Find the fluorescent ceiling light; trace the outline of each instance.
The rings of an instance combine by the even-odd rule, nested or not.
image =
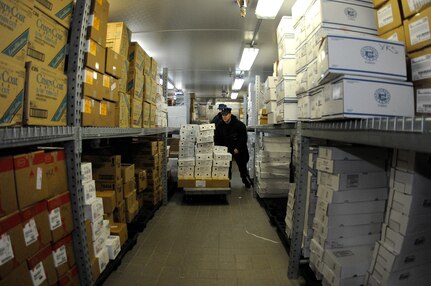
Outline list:
[[[232,100],[237,99],[238,95],[238,92],[232,92],[231,95],[231,99],[234,99]]]
[[[258,0],[258,1],[255,13],[257,18],[264,19],[274,19],[277,15],[284,1],[285,0]]]
[[[244,48],[239,66],[239,69],[245,71],[251,70],[250,69],[254,62],[259,51],[259,49],[255,48]]]
[[[240,78],[236,78],[232,86],[232,90],[239,90],[241,89],[244,82],[244,79]]]

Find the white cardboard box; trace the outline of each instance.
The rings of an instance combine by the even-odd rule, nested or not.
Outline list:
[[[296,88],[295,90],[298,97],[300,97],[299,94],[305,92],[309,90],[308,85],[308,74],[307,68],[305,68],[297,72],[296,79]],[[303,97],[306,95],[302,96]]]
[[[374,244],[380,238],[380,234],[373,235],[357,236],[346,238],[328,239],[324,237],[324,236],[320,234],[316,234],[316,238],[319,243],[320,244],[326,249],[347,248],[357,246],[368,246],[371,248]]]
[[[376,224],[359,225],[349,226],[327,228],[321,225],[315,225],[319,226],[315,231],[320,234],[327,239],[332,239],[347,238],[356,236],[360,236],[373,235],[380,234],[381,230],[381,222]]]
[[[81,165],[81,171],[82,181],[83,183],[92,180],[92,163],[90,162],[82,162]]]
[[[358,246],[356,247],[351,247],[343,249],[326,249],[324,257],[324,263],[334,272],[335,276],[341,279],[350,278],[356,276],[364,276],[366,272],[371,261],[371,256],[372,248],[369,246]]]
[[[215,124],[213,123],[209,123],[211,124],[204,124],[198,125],[198,130],[201,131],[211,130],[215,130]]]
[[[115,260],[115,259],[118,255],[120,253],[121,249],[120,239],[119,236],[109,235],[106,241],[106,246],[108,251],[109,259],[111,260]]]
[[[341,75],[346,74],[358,75],[404,81],[407,79],[405,55],[405,48],[404,43],[385,40],[377,37],[354,37],[348,36],[328,35],[323,42],[319,51],[318,61],[319,71],[321,77],[320,84],[327,82]]]
[[[90,204],[86,205],[84,205],[85,213],[85,218],[89,220],[94,221],[101,217],[103,217],[104,210],[103,207],[103,202],[102,198],[97,197],[93,199]]]
[[[383,266],[376,262],[372,275],[373,279],[377,280],[380,285],[401,286],[408,286],[412,285],[419,286],[428,286],[431,276],[429,273],[429,269],[431,269],[431,265],[430,263],[411,268],[403,271],[391,272],[386,271]]]
[[[290,77],[296,76],[296,61],[295,56],[291,55],[287,57],[280,60],[279,59],[278,66],[278,79],[279,81],[283,79],[285,77],[287,77],[292,76]]]
[[[327,117],[342,118],[347,118],[351,117],[355,118],[385,116],[404,116],[409,117],[414,116],[414,93],[412,83],[389,80],[378,80],[374,78],[346,75],[329,83],[325,87],[327,90],[327,99],[324,112]]]
[[[412,195],[401,193],[395,190],[392,205],[392,209],[393,209],[409,216],[413,216],[418,215],[427,214],[431,216],[431,192],[428,192],[428,194],[420,194]]]
[[[214,154],[215,153],[226,153],[228,152],[228,148],[225,146],[219,146],[217,145],[213,147]]]
[[[108,251],[106,247],[103,247],[103,248],[100,252],[98,256],[96,254],[96,257],[98,258],[99,266],[99,270],[101,274],[105,269],[107,265],[109,262],[109,256]]]
[[[228,153],[214,153],[214,160],[217,161],[231,161],[232,159],[232,154]]]
[[[213,160],[211,159],[209,160],[196,160],[196,166],[201,167],[211,167],[213,163]]]
[[[329,203],[348,203],[359,202],[374,201],[378,201],[387,200],[388,192],[387,188],[365,189],[349,191],[335,191],[328,188],[324,186],[320,185],[318,188],[317,196],[325,201]]]
[[[201,154],[197,154],[196,156],[196,160],[210,160],[214,159],[211,157],[213,157],[212,153],[203,153]]]
[[[92,237],[92,241],[94,241],[99,237],[101,236],[104,229],[103,230],[104,223],[103,216],[102,216],[97,219],[93,221],[91,221]]]
[[[283,35],[283,36],[278,42],[278,59],[281,59],[295,54],[295,44],[296,44],[294,32],[292,28],[292,33],[288,33]]]
[[[417,171],[422,174],[428,174],[431,170],[431,154],[422,153],[406,150],[397,149],[394,153],[393,161],[394,165],[397,169],[404,170],[410,172]]]
[[[383,161],[387,159],[387,152],[385,149],[372,147],[339,147],[319,146],[318,157],[331,160],[364,160],[379,161]]]
[[[377,164],[370,162],[362,160],[355,161],[351,160],[334,160],[321,158],[317,158],[316,166],[317,170],[318,170],[333,174],[342,173],[365,172],[379,172],[384,171],[384,162],[380,162]]]
[[[84,200],[84,204],[90,204],[95,197],[96,199],[96,193],[95,180],[89,180],[87,181],[83,181],[82,185],[83,187]]]
[[[406,215],[393,209],[387,208],[391,210],[386,212],[389,213],[388,224],[390,228],[399,233],[403,235],[408,235],[406,234],[420,232],[427,229],[431,229],[431,216],[428,214],[423,215],[419,215],[412,217]]]
[[[425,264],[431,262],[431,248],[413,251],[403,252],[399,254],[388,249],[383,245],[379,243],[378,255],[376,258],[376,262],[382,266],[386,271],[390,272],[394,272],[407,269]]]
[[[418,173],[414,173],[402,171],[403,170],[394,169],[393,175],[391,179],[392,179],[393,187],[397,192],[418,196],[425,196],[430,193],[431,183],[431,174],[428,174],[429,177],[427,177]]]
[[[399,253],[413,251],[430,248],[431,246],[431,230],[428,229],[421,232],[410,234],[404,236],[385,225],[383,225],[382,230],[382,241],[384,246],[388,249],[394,252]]]
[[[195,166],[195,159],[193,158],[179,158],[178,161],[178,166],[183,167],[188,167]]]
[[[103,255],[102,251],[107,248],[105,247],[106,239],[103,235],[102,235],[98,236],[93,242],[93,248],[95,256],[98,257],[101,255]]]
[[[340,226],[340,227],[344,226],[348,226],[366,224],[379,223],[383,222],[383,218],[384,214],[382,213],[369,213],[365,214],[345,215],[332,216],[328,217],[324,212],[323,215],[320,208],[316,208],[316,215],[315,219],[320,223],[322,223],[328,228]]]
[[[199,131],[196,133],[196,137],[198,138],[201,137],[207,137],[214,136],[214,130],[210,129],[212,130],[207,130]]]
[[[386,172],[359,173],[341,174],[331,174],[319,171],[318,174],[318,184],[328,187],[334,190],[350,190],[361,189],[376,188],[387,187],[388,182],[387,181]]]
[[[205,137],[197,137],[197,141],[195,142],[200,143],[207,143],[214,142],[214,137],[212,136],[207,136]]]
[[[296,77],[285,77],[277,84],[276,89],[276,100],[280,100],[286,97],[293,98],[297,99],[296,98]]]
[[[228,161],[224,160],[222,161],[220,160],[215,160],[217,161],[213,161],[213,166],[222,167],[228,167],[230,166],[230,162],[232,161]]]
[[[333,203],[328,203],[322,200],[318,200],[318,206],[325,210],[326,207],[326,212],[328,216],[350,215],[353,214],[376,213],[384,213],[385,208],[386,204],[386,201],[371,201],[363,202],[343,203],[339,204]]]

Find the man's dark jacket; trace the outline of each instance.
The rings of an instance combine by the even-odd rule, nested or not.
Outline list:
[[[235,115],[231,115],[231,120],[229,124],[227,124],[222,120],[216,125],[215,136],[215,145],[228,146],[228,152],[232,154],[234,153],[234,149],[237,149],[239,152],[238,157],[246,162],[249,160],[249,155],[247,147],[247,134],[246,127]]]
[[[214,123],[217,126],[220,121],[222,121],[222,116],[221,112],[218,112],[211,121],[210,123]]]

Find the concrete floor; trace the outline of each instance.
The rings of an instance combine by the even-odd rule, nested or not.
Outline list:
[[[202,285],[207,286],[212,285],[265,286],[276,285],[285,286],[298,285],[297,281],[292,282],[287,279],[288,256],[274,229],[270,224],[267,215],[263,209],[252,195],[252,191],[245,189],[240,181],[238,171],[234,169],[234,177],[232,181],[232,192],[228,197],[229,204],[222,204],[217,201],[213,203],[183,203],[182,193],[176,193],[166,206],[161,207],[143,232],[139,236],[137,245],[124,258],[121,266],[111,274],[105,284],[114,286],[123,285],[164,285],[168,286],[181,285],[187,286]]]

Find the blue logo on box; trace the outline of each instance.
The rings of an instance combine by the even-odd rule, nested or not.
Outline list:
[[[383,88],[380,88],[376,90],[374,94],[375,99],[378,103],[382,105],[386,105],[390,102],[391,96],[390,92],[387,90]]]
[[[360,52],[362,57],[367,61],[370,62],[374,62],[378,60],[379,54],[377,50],[373,47],[369,46],[366,46],[362,48]]]
[[[357,11],[354,9],[350,7],[346,7],[348,8],[345,8],[344,12],[348,19],[349,18],[351,20],[356,20],[357,16]]]

